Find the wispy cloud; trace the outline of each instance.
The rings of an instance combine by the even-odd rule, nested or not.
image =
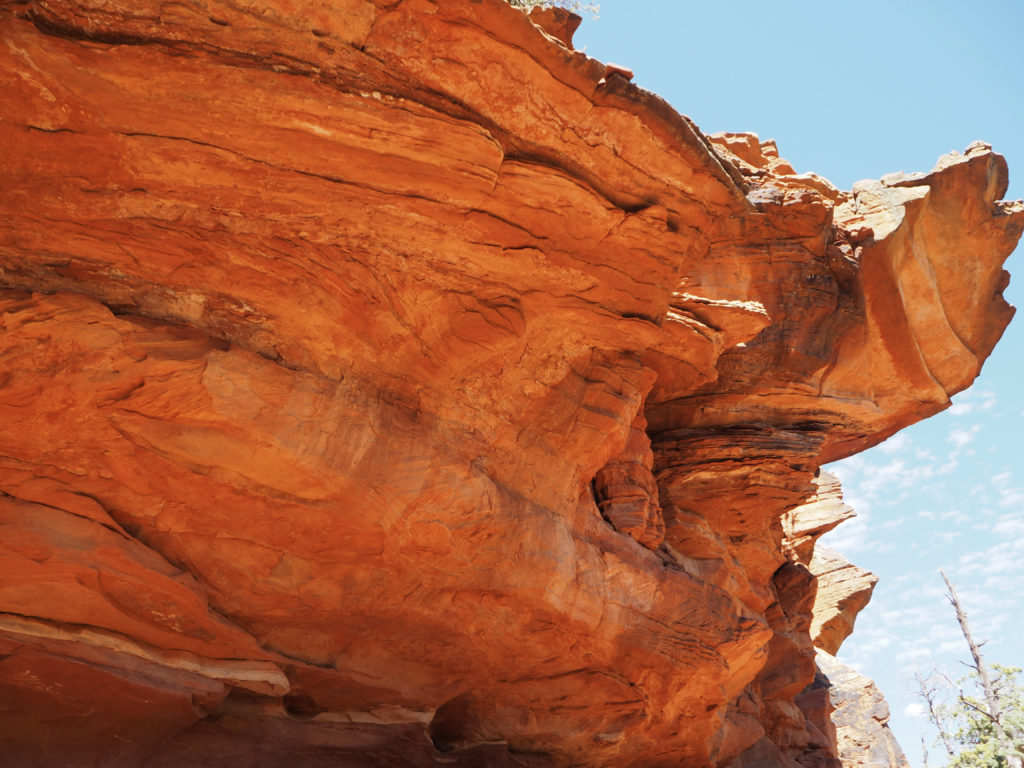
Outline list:
[[[999,498],[998,503],[1000,507],[1011,507],[1015,506],[1024,508],[1024,492],[1019,488],[1015,488],[1004,487],[999,489]]]
[[[991,532],[996,535],[1009,538],[1011,537],[1024,538],[1024,512],[1020,513],[1001,516],[991,527]]]
[[[910,447],[910,440],[905,432],[899,432],[878,446],[878,450],[886,454],[905,453]]]
[[[981,411],[989,411],[999,403],[994,392],[986,390],[976,390],[971,389],[953,398],[953,404],[949,410],[950,414],[957,417],[964,416]]]
[[[926,719],[926,710],[924,705],[920,702],[912,701],[905,706],[903,712],[909,717],[917,719]]]
[[[976,640],[990,642],[983,647],[990,662],[1019,663],[1019,638],[1024,632],[1024,469],[1020,468],[1007,420],[1017,425],[1017,406],[1002,414],[993,392],[971,390],[956,397],[951,411],[930,422],[901,432],[876,448],[830,467],[840,478],[849,503],[860,515],[829,534],[825,542],[881,577],[871,602],[858,619],[856,629],[840,651],[841,659],[862,673],[876,678],[892,705],[894,720],[902,719],[904,729],[921,723],[919,703],[896,678],[915,665],[938,668],[956,679],[970,655],[937,569],[942,566],[955,584],[968,615]]]
[[[968,429],[964,429],[958,428],[951,430],[947,437],[947,441],[952,443],[958,448],[964,447],[974,441],[976,435],[980,428],[978,424]]]
[[[969,575],[1011,573],[1018,572],[1024,574],[1024,540],[1018,539],[998,543],[987,548],[964,553],[959,560],[960,570]]]
[[[963,416],[969,414],[974,410],[975,404],[971,402],[959,402],[952,405],[949,410],[949,413],[955,416]]]
[[[821,540],[823,544],[845,554],[855,554],[877,546],[877,537],[872,529],[869,512],[857,510],[857,516],[845,522],[825,535]]]

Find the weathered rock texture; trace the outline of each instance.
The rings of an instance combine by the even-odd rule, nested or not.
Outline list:
[[[817,579],[817,592],[810,631],[814,645],[830,654],[835,655],[843,641],[852,633],[856,616],[868,603],[877,580],[875,575],[852,564],[836,552],[820,545],[815,551],[809,567]]]
[[[905,755],[888,727],[890,712],[887,703],[872,681],[837,660],[825,651],[818,651],[817,663],[826,682],[834,710],[831,717],[835,729],[839,756],[843,768],[907,768],[908,764]]]
[[[795,703],[805,718],[806,737],[799,741],[807,745],[795,760],[809,768],[907,768],[906,758],[888,727],[890,714],[886,701],[873,682],[834,658],[845,639],[852,633],[857,614],[867,605],[877,580],[873,574],[851,564],[835,551],[816,544],[818,538],[853,515],[853,510],[843,503],[839,482],[834,476],[822,471],[816,481],[817,490],[805,503],[783,514],[784,547],[794,562],[805,564],[817,581],[809,633],[816,652],[817,670],[812,682],[796,697]]]
[[[783,527],[792,508],[822,502],[818,466],[863,449],[947,406],[950,394],[970,384],[1010,317],[1002,265],[1024,226],[1024,206],[997,202],[1007,187],[1005,162],[982,144],[943,158],[933,172],[860,184],[851,194],[793,169],[750,133],[707,137],[655,96],[567,45],[572,26],[547,18],[552,37],[502,0],[186,0],[0,1],[0,319],[0,520],[0,733],[6,765],[673,765],[812,765],[835,759],[826,722],[796,700],[814,679],[812,523]]]

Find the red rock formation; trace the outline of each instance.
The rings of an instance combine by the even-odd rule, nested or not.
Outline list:
[[[1,3],[0,233],[0,454],[0,733],[10,765],[221,765],[230,760],[269,765],[770,765],[827,756],[826,738],[795,701],[816,674],[810,636],[815,580],[782,517],[813,495],[816,470],[940,409],[973,378],[1009,319],[1002,265],[1024,227],[1024,206],[997,202],[1007,183],[1003,159],[977,144],[922,176],[888,178],[842,194],[818,176],[794,174],[772,145],[747,134],[706,137],[657,97],[549,35],[501,0],[331,1],[33,0]]]
[[[878,579],[875,575],[846,561],[840,554],[826,547],[817,547],[810,568],[817,578],[817,593],[810,630],[813,645],[835,656],[843,641],[852,633],[856,616],[868,603]]]
[[[888,727],[890,712],[887,703],[872,681],[840,662],[824,651],[819,651],[817,664],[826,677],[834,711],[832,715],[838,747],[837,751],[843,768],[907,768],[909,763]]]
[[[784,547],[795,561],[806,565],[816,581],[809,631],[811,641],[817,650],[815,655],[816,671],[813,682],[798,695],[794,702],[805,717],[805,735],[794,728],[792,733],[803,748],[795,760],[803,766],[819,768],[907,768],[907,761],[888,726],[890,713],[886,701],[873,682],[834,658],[845,639],[852,633],[857,615],[868,603],[877,580],[875,575],[850,563],[835,551],[815,544],[819,537],[853,515],[853,510],[842,502],[841,488],[837,479],[823,471],[816,480],[817,490],[808,502],[782,515],[786,537]]]

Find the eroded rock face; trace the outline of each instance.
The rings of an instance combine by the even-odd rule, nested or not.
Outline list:
[[[707,137],[655,96],[567,45],[572,30],[550,35],[501,0],[277,2],[35,0],[0,6],[3,119],[0,123],[0,361],[0,733],[11,765],[222,765],[229,760],[275,765],[772,765],[833,759],[825,723],[797,701],[814,679],[812,547],[822,526],[792,519],[830,494],[817,469],[940,409],[972,379],[1010,318],[1001,266],[1024,227],[1024,205],[1004,203],[1006,164],[982,144],[943,159],[931,174],[889,178],[842,193],[816,175],[796,175],[771,144],[746,133]]]
[[[796,698],[794,702],[805,717],[807,733],[806,746],[795,760],[807,768],[907,768],[906,758],[888,727],[889,711],[887,702],[872,681],[834,658],[841,645],[852,632],[857,615],[867,604],[878,580],[875,575],[850,563],[834,550],[816,544],[819,537],[853,515],[853,510],[842,502],[839,480],[823,471],[817,479],[817,492],[805,503],[782,516],[786,537],[784,545],[797,562],[806,564],[816,583],[811,611],[810,638],[816,650],[816,673],[813,680]]]
[[[872,681],[840,662],[824,651],[819,651],[817,664],[827,679],[833,708],[832,719],[835,728],[839,755],[844,768],[906,768],[908,764],[905,756],[888,727],[890,712],[887,703]]]
[[[833,655],[837,653],[843,641],[853,632],[856,615],[867,605],[878,579],[874,574],[852,564],[836,552],[820,545],[815,551],[810,568],[817,578],[817,594],[810,631],[815,646]]]

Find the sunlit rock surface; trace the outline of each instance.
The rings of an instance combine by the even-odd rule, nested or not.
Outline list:
[[[627,72],[570,50],[571,23],[544,16],[550,35],[501,0],[158,2],[146,0],[0,2],[0,324],[0,733],[7,765],[426,765],[789,766],[836,760],[826,715],[797,701],[815,680],[813,543],[823,524],[793,522],[793,508],[840,504],[817,470],[949,405],[949,395],[969,385],[1011,316],[1001,267],[1024,227],[1024,206],[1004,202],[1006,163],[983,144],[943,158],[930,174],[889,177],[843,193],[815,174],[799,174],[752,133],[707,137],[659,98],[630,84]]]
[[[889,706],[872,681],[837,660],[825,651],[819,651],[817,658],[819,667],[828,681],[830,697],[834,708],[832,719],[836,733],[839,757],[843,768],[908,768],[907,759],[888,726],[890,715]]]
[[[810,568],[817,578],[817,595],[813,612],[814,616],[810,629],[812,640],[815,646],[835,656],[843,641],[853,632],[856,615],[867,605],[878,579],[875,575],[850,563],[836,552],[821,545],[815,551]]]

